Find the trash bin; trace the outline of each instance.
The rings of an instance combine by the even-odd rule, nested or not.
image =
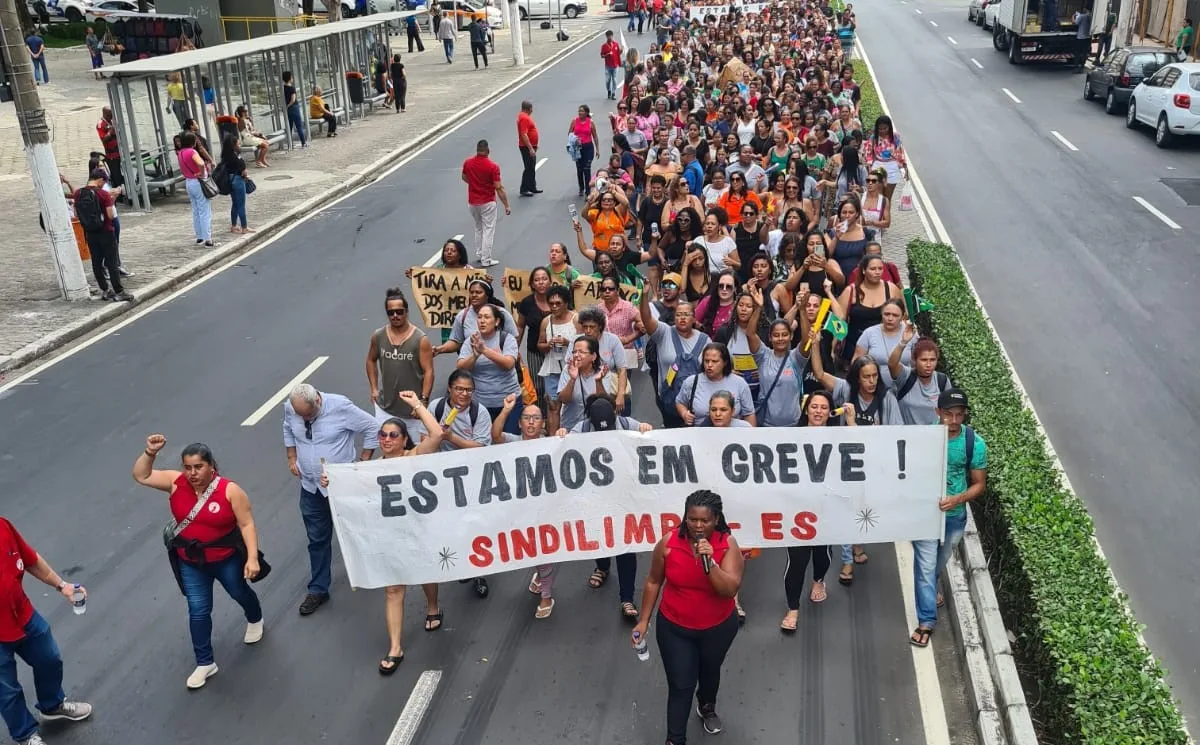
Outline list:
[[[353,71],[346,73],[346,80],[351,104],[361,105],[365,102],[363,79],[362,73]]]
[[[90,261],[90,251],[87,244],[85,235],[81,224],[78,219],[71,217],[71,223],[77,244],[78,250],[81,260],[86,261]]]

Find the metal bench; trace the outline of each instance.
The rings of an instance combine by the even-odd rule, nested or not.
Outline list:
[[[385,105],[388,97],[386,92],[384,93],[380,93],[365,99],[364,102],[372,112],[375,105]]]
[[[314,126],[318,132],[323,132],[326,124],[324,118],[310,118],[308,119],[310,133]],[[339,119],[343,116],[344,112],[343,108],[331,108],[330,110],[335,117]]]
[[[282,146],[286,140],[286,133],[282,131],[272,133],[268,134],[264,133],[270,149],[278,148],[282,150]],[[252,154],[256,152],[256,147],[243,145],[239,147],[241,154]]]
[[[156,190],[162,195],[174,195],[176,186],[185,181],[184,177],[180,174],[165,174],[164,176],[147,180],[147,186],[149,190]]]

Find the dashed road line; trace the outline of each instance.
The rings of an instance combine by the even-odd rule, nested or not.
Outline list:
[[[535,165],[535,171],[540,170],[543,165],[549,160],[544,157],[537,161]]]
[[[1076,153],[1079,149],[1062,135],[1057,131],[1052,130],[1050,134],[1069,150]]]
[[[915,11],[917,14],[921,14],[923,13],[921,9],[917,8],[916,7]]]
[[[1014,103],[1018,104],[1022,103],[1020,99],[1007,88],[1000,88]]]
[[[979,69],[983,69],[983,65],[977,60],[975,58],[971,58],[970,61]]]
[[[946,38],[952,45],[958,45],[958,42],[951,36],[947,35]]]
[[[251,427],[256,425],[272,410],[281,403],[288,395],[293,387],[303,382],[330,358],[327,356],[319,356],[310,363],[266,401],[240,424],[244,427]]]
[[[424,715],[431,703],[442,676],[442,670],[425,670],[419,677],[385,745],[410,745],[417,733]]]
[[[1133,196],[1132,199],[1173,230],[1181,230],[1181,226],[1173,221],[1164,213],[1152,205],[1145,199],[1139,196]]]
[[[929,21],[929,22],[932,27],[937,28],[938,26],[937,22],[932,20]]]

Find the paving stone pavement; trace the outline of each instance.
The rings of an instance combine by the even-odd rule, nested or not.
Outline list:
[[[462,110],[461,101],[477,99],[517,79],[528,69],[610,22],[608,15],[595,14],[568,22],[571,42],[555,42],[552,32],[534,28],[532,43],[524,36],[525,68],[511,65],[509,29],[496,31],[496,63],[481,73],[468,64],[446,66],[435,39],[427,38],[426,52],[408,55],[405,36],[392,36],[393,51],[402,53],[409,81],[406,114],[379,111],[339,130],[339,138],[315,137],[309,150],[272,151],[270,170],[251,169],[259,188],[246,205],[251,227],[323,193]],[[11,231],[0,246],[0,363],[21,348],[33,343],[101,308],[101,301],[66,302],[60,299],[48,242],[39,227],[37,206],[29,179],[24,150],[12,104],[0,105],[0,202],[9,206],[4,223]],[[85,49],[52,50],[47,51],[51,83],[38,89],[52,126],[53,144],[59,168],[75,187],[82,185],[90,151],[102,149],[94,128],[108,99],[104,83],[92,78]],[[189,201],[181,187],[173,197],[155,198],[150,214],[118,209],[122,223],[121,259],[135,274],[125,282],[131,292],[196,260],[206,250],[193,247]],[[242,237],[229,234],[224,224],[229,201],[219,197],[213,204],[213,235],[219,246]],[[84,270],[95,294],[89,261]]]

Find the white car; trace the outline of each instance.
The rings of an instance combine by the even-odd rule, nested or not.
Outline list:
[[[105,18],[114,13],[134,13],[139,12],[139,3],[135,0],[97,0],[93,5],[84,11],[85,19],[88,23],[93,23],[98,19]],[[147,12],[152,13],[156,12],[153,4],[147,3]]]
[[[585,0],[516,0],[519,4],[519,16],[521,20],[531,17],[535,18],[563,16],[570,19],[586,14],[588,7]]]
[[[1136,86],[1131,94],[1126,112],[1126,127],[1136,129],[1141,123],[1155,127],[1155,143],[1160,147],[1169,147],[1177,136],[1200,135],[1200,63],[1172,63],[1163,66]]]
[[[1000,0],[989,0],[983,10],[982,21],[980,25],[986,30],[991,30],[995,28],[998,16],[1001,9],[1001,4]]]

